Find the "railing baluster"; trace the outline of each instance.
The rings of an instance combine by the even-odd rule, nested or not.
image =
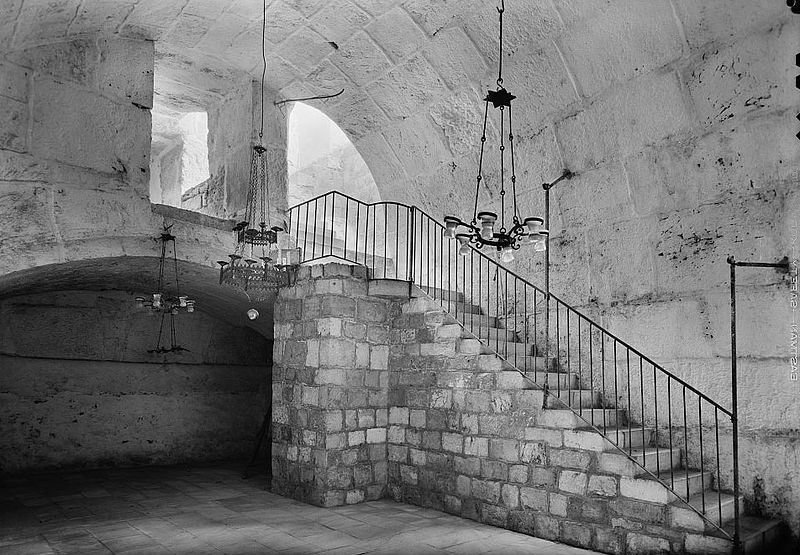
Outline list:
[[[399,225],[399,205],[395,205],[396,210],[395,217],[395,270],[394,279],[399,279],[399,270],[400,261],[399,240],[400,236]]]
[[[603,408],[605,409],[606,388],[605,385],[605,337],[602,331],[600,335],[601,341],[601,371],[602,385]],[[602,411],[603,421],[603,433],[606,434],[606,411],[604,410]]]
[[[617,343],[616,338],[612,338],[614,339],[613,347],[614,369],[614,393],[615,391],[614,407],[619,406],[618,383],[617,356]],[[615,427],[616,429],[616,434],[617,444],[619,444],[619,422],[617,422]],[[646,463],[646,457],[645,460]]]
[[[343,251],[342,258],[347,259],[348,232],[349,224],[349,207],[350,199],[347,197],[345,197],[345,209],[344,232],[344,240]]]
[[[557,366],[560,360],[560,313],[559,304],[556,300],[555,304],[556,312],[556,320],[555,318],[556,328],[555,332],[556,346],[553,366],[548,367],[556,371],[561,369]],[[558,378],[556,387],[557,393],[557,397],[561,398],[561,380]],[[572,403],[571,394],[568,389],[567,396],[567,405],[571,407]]]
[[[581,319],[577,318],[577,329],[578,338],[577,336],[578,352],[578,368],[579,370],[578,389],[582,389],[583,382],[582,379],[582,357],[581,324]],[[594,408],[594,389],[593,384],[589,384],[589,392],[591,399],[590,404],[590,408]],[[582,403],[579,411],[579,415],[582,416]],[[572,372],[570,368],[569,376],[572,377]]]
[[[715,440],[716,447],[716,485],[718,501],[718,512],[720,520],[720,526],[722,513],[721,502],[722,489],[720,477],[720,458],[719,433],[718,408],[715,407],[715,427],[716,441]]]
[[[524,313],[523,317],[524,319],[523,330],[524,356],[523,360],[524,365],[523,374],[527,377],[528,365],[528,355],[536,356],[536,353],[529,347],[528,328],[528,313],[527,286],[523,281],[523,293]]]
[[[686,395],[686,387],[684,386],[682,391],[683,395],[682,397],[683,405],[684,429],[684,452],[683,456],[685,460],[688,460],[689,451],[688,446],[688,425],[687,418]],[[690,493],[689,489],[688,470],[687,472],[686,489],[687,501]],[[683,465],[688,468],[688,463]]]
[[[671,488],[674,492],[675,485],[674,480],[673,446],[672,410],[671,395],[671,385],[670,376],[667,374],[668,418],[669,440],[669,444],[670,472],[670,478]]]
[[[626,353],[627,391],[627,399],[628,403],[627,406],[632,416],[631,393],[630,366],[630,350],[626,349]],[[627,418],[628,422],[628,440],[630,443],[631,433],[631,418]],[[619,423],[617,426],[617,430],[619,430]]]
[[[514,352],[514,366],[519,368],[517,361],[517,351],[518,349],[516,339],[518,317],[517,310],[517,278],[515,275],[514,280],[514,323],[515,321],[514,330],[514,335],[512,336],[515,341]],[[506,341],[508,341],[508,334],[506,334]],[[526,356],[524,352],[522,356]]]
[[[702,399],[698,398],[698,416],[700,463],[701,496],[702,507],[704,513],[706,512],[705,499],[704,458],[703,440],[702,417]],[[687,480],[688,482],[688,475]]]
[[[566,321],[566,339],[567,343],[566,350],[566,370],[568,375],[572,373],[571,364],[571,351],[570,324],[570,315],[569,311],[565,311]],[[584,401],[583,398],[583,392],[580,385],[575,389],[578,397],[578,408],[582,407]],[[570,381],[567,382],[568,388],[568,398],[571,399],[572,393],[572,385]]]
[[[647,447],[647,443],[645,435],[646,423],[644,404],[643,397],[644,399],[643,380],[643,362],[641,357],[639,357],[639,367],[640,389],[640,399],[641,417],[642,439],[642,443],[643,447]],[[658,465],[658,455],[656,455],[657,467]],[[632,445],[631,448],[632,451]]]
[[[654,410],[654,429],[655,439],[657,476],[660,478],[660,457],[658,436],[659,432],[658,421],[658,401],[657,378],[657,374],[655,365],[653,365],[653,395],[655,407]]]
[[[589,366],[590,378],[589,382],[593,390],[595,386],[593,379],[593,335],[592,333],[593,325],[591,321],[589,323]],[[594,426],[594,410],[590,410],[591,420],[591,425]],[[604,403],[604,399],[601,397],[600,407],[603,407]]]

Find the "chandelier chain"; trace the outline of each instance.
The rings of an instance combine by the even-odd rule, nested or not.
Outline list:
[[[264,88],[266,73],[266,14],[267,4],[266,0],[263,0],[262,7],[262,22],[261,45],[262,63],[263,61],[261,81],[260,84],[261,108],[260,117],[261,115],[259,139],[263,139],[264,125]]]
[[[519,224],[521,220],[520,217],[517,204],[516,182],[514,149],[514,136],[512,126],[512,121],[511,103],[508,107],[509,125],[509,143],[511,166],[511,178],[513,201],[513,220],[514,224]]]
[[[475,225],[477,221],[477,211],[478,199],[482,177],[482,166],[486,140],[486,132],[488,117],[488,101],[485,104],[485,109],[483,127],[482,135],[480,140],[481,144],[479,158],[479,164],[477,178],[473,215],[472,224]]]
[[[501,223],[500,232],[504,234],[506,230],[505,225],[505,191],[504,184],[505,162],[504,127],[504,107],[500,105],[500,144],[499,148],[500,152],[500,186],[501,208],[500,214],[501,218],[500,225]]]
[[[501,0],[501,7],[497,8],[499,15],[499,66],[497,83],[498,87],[501,87],[503,82],[502,75],[502,71],[503,55],[503,14],[505,10],[504,4],[504,0]]]

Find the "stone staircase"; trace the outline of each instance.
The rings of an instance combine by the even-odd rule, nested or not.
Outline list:
[[[544,443],[555,453],[568,452],[585,463],[567,463],[559,468],[558,489],[571,494],[600,498],[639,508],[645,516],[658,515],[640,522],[630,515],[623,517],[625,510],[615,511],[619,517],[611,520],[612,526],[627,529],[626,544],[618,550],[600,544],[598,531],[591,545],[550,533],[550,539],[622,553],[670,553],[678,544],[685,553],[733,553],[733,542],[710,522],[721,523],[722,530],[733,536],[734,503],[739,502],[743,553],[780,553],[789,540],[787,530],[781,522],[745,515],[743,495],[736,501],[730,492],[716,490],[712,472],[686,467],[682,449],[659,444],[656,430],[628,420],[625,409],[608,406],[598,391],[583,388],[577,373],[565,371],[559,358],[530,343],[522,342],[516,330],[505,328],[506,320],[485,314],[481,307],[468,302],[460,292],[415,287],[414,295],[439,304],[448,316],[443,325],[458,326],[462,329],[448,331],[452,336],[458,331],[457,354],[477,356],[478,369],[494,371],[497,389],[541,391],[537,416],[524,430],[508,429],[500,436],[520,440],[523,451],[527,442]],[[549,464],[555,468],[562,463],[550,457]],[[583,516],[569,514],[565,508],[564,517]]]

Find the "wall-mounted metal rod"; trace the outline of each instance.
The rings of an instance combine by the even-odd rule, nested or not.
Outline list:
[[[731,409],[732,431],[734,498],[734,553],[742,554],[742,547],[740,533],[740,523],[739,496],[740,492],[739,475],[738,426],[738,407],[737,344],[736,313],[736,267],[763,267],[786,271],[790,269],[788,256],[775,263],[736,261],[734,256],[729,256],[726,261],[730,266],[730,296],[731,318],[731,385],[732,405]]]

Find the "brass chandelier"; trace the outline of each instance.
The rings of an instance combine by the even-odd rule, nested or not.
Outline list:
[[[516,97],[504,88],[502,74],[503,48],[503,16],[505,9],[504,0],[501,0],[501,7],[496,9],[499,13],[499,66],[496,90],[488,90],[485,100],[483,131],[480,140],[480,152],[472,222],[467,223],[455,216],[444,216],[445,227],[444,236],[450,239],[457,239],[460,245],[459,254],[466,255],[470,253],[472,244],[479,249],[485,246],[496,247],[502,262],[514,261],[514,251],[531,244],[534,251],[545,251],[549,232],[544,226],[544,220],[539,217],[521,217],[517,206],[515,169],[511,103]],[[500,110],[500,215],[489,210],[478,211],[478,198],[483,177],[483,164],[486,141],[486,133],[490,103]],[[508,149],[510,153],[510,179],[513,201],[510,211],[509,227],[506,227],[506,192],[505,188],[506,158],[505,130],[508,126]]]
[[[274,294],[278,287],[288,282],[290,270],[299,264],[299,249],[277,249],[284,228],[270,223],[270,203],[267,149],[263,144],[264,124],[264,93],[266,70],[266,0],[262,4],[262,52],[263,68],[260,82],[261,102],[261,125],[257,143],[252,148],[248,190],[246,201],[245,219],[237,224],[233,230],[237,235],[237,245],[234,252],[229,255],[229,261],[218,261],[220,268],[219,284],[241,289],[251,300],[262,301]],[[247,314],[250,319],[258,318],[258,310],[250,309]],[[273,257],[277,255],[279,259],[277,263]]]

